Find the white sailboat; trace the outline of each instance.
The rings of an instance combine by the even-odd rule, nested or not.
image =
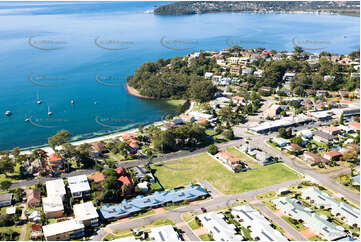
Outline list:
[[[39,92],[37,92],[37,104],[41,104],[42,102],[39,97]]]
[[[52,111],[51,113],[50,108],[48,104],[48,116],[51,116],[52,115]]]

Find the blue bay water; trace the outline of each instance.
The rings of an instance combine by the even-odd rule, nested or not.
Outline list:
[[[54,135],[58,129],[68,129],[73,135],[72,140],[78,140],[136,127],[141,123],[149,123],[162,119],[166,114],[174,112],[174,108],[161,101],[139,99],[127,94],[125,87],[125,77],[132,74],[135,69],[144,62],[177,56],[182,56],[192,51],[205,50],[218,50],[229,47],[233,43],[248,48],[264,47],[268,49],[285,50],[292,50],[295,42],[307,49],[325,50],[334,53],[345,54],[360,48],[360,20],[356,17],[332,15],[297,14],[214,13],[210,14],[181,16],[158,16],[143,12],[165,2],[127,2],[53,3],[23,2],[7,3],[2,2],[0,6],[0,100],[0,149],[10,149],[16,146],[25,147],[46,144],[49,136]],[[36,44],[33,48],[29,43],[33,44],[42,40],[52,40],[54,44],[46,45]],[[55,50],[42,50],[38,46],[63,47]],[[121,50],[112,50],[100,47],[115,47],[125,47]],[[13,116],[5,117],[5,110],[11,110]],[[36,104],[37,92],[42,101],[40,105]],[[106,40],[117,41],[116,45],[109,44]],[[48,105],[53,115],[48,117]],[[73,106],[69,103],[72,99],[76,102]],[[23,121],[31,116],[31,122]],[[41,77],[48,79],[35,81]],[[56,45],[56,41],[64,43]]]

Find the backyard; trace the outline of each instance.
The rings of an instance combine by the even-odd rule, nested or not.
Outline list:
[[[213,159],[206,153],[169,162],[165,164],[157,164],[152,166],[155,172],[155,175],[165,189],[169,189],[190,184],[190,182],[196,183],[202,180],[207,180],[220,191],[225,194],[233,194],[240,193],[285,182],[290,180],[299,179],[298,175],[283,165],[281,164],[274,164],[253,169],[246,172],[237,173],[233,173]],[[259,182],[261,177],[263,183]]]

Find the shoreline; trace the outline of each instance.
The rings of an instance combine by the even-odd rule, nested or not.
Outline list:
[[[130,129],[113,133],[100,136],[91,138],[84,139],[76,141],[67,142],[75,146],[77,146],[86,143],[92,143],[116,138],[125,134],[126,133],[133,133],[138,132],[138,128],[132,128]],[[45,145],[44,147],[32,148],[23,148],[23,150],[19,153],[24,154],[30,154],[32,151],[37,149],[41,149],[48,153],[55,153],[49,145]],[[161,125],[163,121],[159,121],[152,123],[145,126],[143,127],[145,128],[151,125],[157,125],[155,126]],[[59,148],[62,146],[58,146],[55,148]]]
[[[164,98],[158,98],[146,96],[144,96],[140,94],[139,93],[136,89],[128,85],[128,83],[126,83],[126,90],[129,95],[137,97],[142,99],[157,100],[170,100],[172,99]]]
[[[92,143],[107,140],[116,138],[125,134],[126,133],[135,133],[139,131],[139,129],[137,128],[132,128],[122,131],[115,132],[113,133],[90,138],[67,142],[75,146],[77,146],[86,143]],[[31,147],[26,147],[21,149],[20,154],[30,154],[33,150],[40,149],[41,149],[48,153],[52,153],[54,152],[50,146],[45,144],[44,143],[44,147],[39,146],[35,148]],[[159,126],[163,124],[165,120],[162,120],[154,122],[148,124],[143,127],[146,128],[152,125]],[[191,104],[189,108],[184,112],[186,114],[192,110],[194,103],[195,102],[191,102]],[[60,146],[59,146],[55,148],[60,148]]]

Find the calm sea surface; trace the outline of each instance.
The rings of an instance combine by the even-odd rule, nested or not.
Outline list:
[[[126,76],[131,75],[136,68],[144,62],[177,56],[182,56],[192,51],[205,50],[218,50],[237,44],[247,48],[254,47],[262,47],[279,50],[292,50],[295,44],[302,46],[310,52],[319,52],[323,50],[335,53],[346,54],[353,50],[360,48],[360,21],[357,17],[305,14],[266,14],[224,13],[182,16],[157,16],[144,12],[162,3],[157,2],[83,3],[24,3],[20,2],[10,3],[1,2],[0,10],[0,149],[10,149],[16,146],[25,147],[47,144],[47,138],[60,129],[68,129],[73,135],[73,140],[79,140],[136,127],[141,123],[145,124],[159,120],[167,114],[174,112],[174,108],[161,101],[144,100],[128,95],[124,86]],[[3,115],[8,109],[13,113],[9,118]],[[37,97],[43,102],[37,105]],[[48,117],[48,110],[53,114]]]

